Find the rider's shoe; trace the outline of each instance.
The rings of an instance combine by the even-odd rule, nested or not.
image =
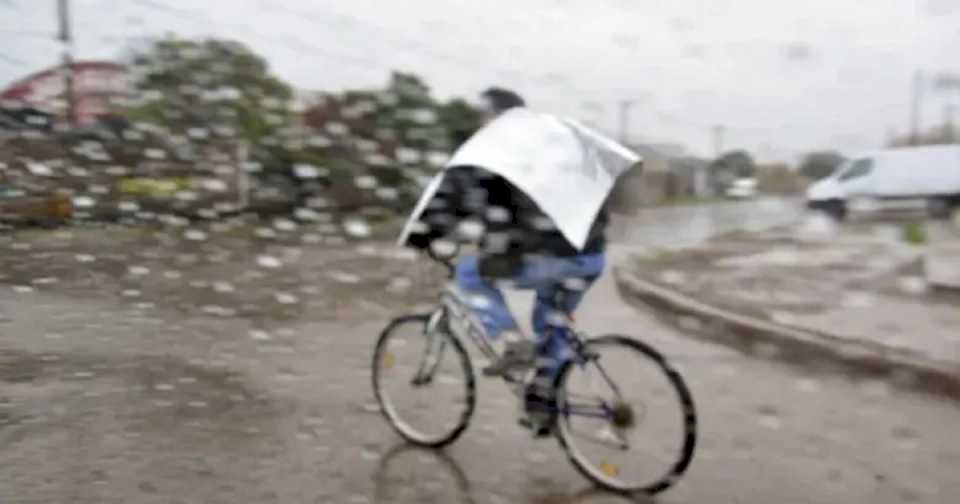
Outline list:
[[[535,362],[536,350],[536,346],[533,341],[526,339],[522,339],[517,341],[508,341],[500,358],[482,370],[483,375],[489,377],[505,377],[511,370],[530,366]]]
[[[532,431],[534,438],[542,438],[550,436],[552,430],[549,425],[540,425],[528,417],[522,417],[518,419],[518,424],[523,427]]]
[[[527,384],[524,391],[523,406],[523,411],[518,423],[532,431],[537,438],[548,436],[552,433],[552,427],[556,417],[555,403],[552,397],[552,386],[541,384],[536,378],[532,382]]]

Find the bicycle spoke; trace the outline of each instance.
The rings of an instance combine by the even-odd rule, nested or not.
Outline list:
[[[610,336],[587,341],[577,353],[581,359],[573,361],[564,367],[557,386],[558,438],[578,470],[593,481],[609,489],[626,492],[645,491],[653,493],[661,491],[675,482],[689,464],[695,440],[693,405],[688,392],[679,375],[666,366],[662,357],[648,346],[629,338]]]
[[[598,369],[601,375],[614,392],[616,394],[617,398],[622,400],[622,395],[621,391],[619,387],[612,379],[606,371],[604,367],[599,363],[599,358],[593,358],[592,361],[597,369]]]
[[[628,450],[630,447],[629,441],[621,430],[608,425],[595,430],[592,435],[580,432],[580,430],[571,428],[571,433],[575,436],[584,440],[593,442],[597,444],[609,446],[622,450]]]
[[[407,440],[418,445],[436,447],[450,443],[460,435],[466,427],[475,405],[475,385],[469,358],[459,341],[442,332],[442,327],[428,331],[430,317],[425,315],[400,318],[391,323],[382,333],[375,350],[373,381],[375,394],[383,413],[397,432]]]

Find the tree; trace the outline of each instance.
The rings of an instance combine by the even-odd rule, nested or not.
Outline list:
[[[453,99],[440,106],[439,111],[439,120],[449,135],[451,144],[454,149],[458,147],[477,131],[481,126],[481,115],[479,111],[472,107],[465,101],[461,99]]]
[[[192,40],[164,38],[134,49],[130,57],[130,66],[136,95],[124,112],[128,118],[164,127],[173,134],[185,136],[197,144],[218,139],[241,140],[257,145],[288,123],[290,112],[289,101],[292,95],[290,86],[270,74],[266,60],[236,41],[214,39]]]
[[[751,155],[747,152],[743,150],[736,150],[724,154],[712,162],[710,166],[710,174],[714,184],[721,187],[725,187],[738,178],[753,177],[757,168]]]
[[[835,151],[816,151],[806,155],[801,163],[799,170],[801,174],[810,179],[814,180],[818,180],[826,177],[833,173],[838,166],[843,162],[845,158]]]
[[[773,164],[758,165],[756,173],[757,187],[761,193],[786,195],[798,193],[802,189],[803,181],[799,174],[783,163],[771,163]]]
[[[903,135],[894,135],[888,142],[889,147],[899,147],[923,145],[937,145],[954,144],[960,141],[960,136],[952,123],[948,122],[944,124],[919,133],[915,139],[911,134]]]

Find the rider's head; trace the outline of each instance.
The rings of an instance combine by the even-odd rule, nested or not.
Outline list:
[[[515,92],[502,88],[496,87],[492,87],[481,93],[481,99],[483,118],[484,122],[488,122],[508,110],[513,108],[525,106],[525,102],[521,96]]]

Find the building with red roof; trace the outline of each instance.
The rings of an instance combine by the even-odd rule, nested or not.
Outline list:
[[[105,61],[79,61],[72,64],[74,84],[75,115],[78,124],[90,124],[96,122],[98,118],[109,113],[114,100],[128,96],[133,92],[125,66],[116,63]],[[0,101],[16,105],[29,106],[65,119],[67,112],[65,65],[60,65],[32,74],[17,81],[0,91]]]

